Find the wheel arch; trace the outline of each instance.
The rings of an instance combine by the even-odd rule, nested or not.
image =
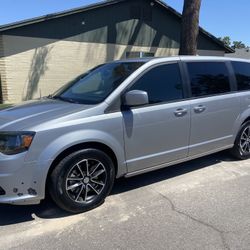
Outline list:
[[[234,135],[234,139],[233,141],[234,145],[237,139],[238,134],[240,130],[243,125],[244,124],[249,121],[250,121],[250,111],[248,110],[244,112],[238,117],[238,118],[234,125],[233,133]]]
[[[49,196],[48,195],[48,185],[49,177],[59,162],[68,155],[78,150],[86,149],[88,148],[92,148],[100,150],[107,154],[110,157],[114,164],[115,170],[115,176],[117,176],[119,171],[118,172],[118,168],[119,162],[118,164],[118,159],[114,151],[108,146],[106,144],[94,141],[90,141],[92,142],[86,142],[77,144],[69,147],[63,151],[59,154],[57,156],[53,161],[50,166],[48,171],[47,174],[45,182],[45,197]]]
[[[74,145],[66,149],[59,154],[53,161],[51,165],[47,174],[46,183],[46,188],[47,186],[48,178],[54,169],[61,160],[70,154],[78,150],[90,148],[92,148],[100,150],[107,154],[111,159],[113,161],[115,168],[115,175],[117,175],[118,171],[118,160],[113,150],[108,146],[102,143],[98,142],[84,142],[86,143],[82,143]]]
[[[241,126],[247,122],[250,121],[250,116],[248,116],[241,124]]]
[[[246,110],[240,114],[235,122],[233,129],[234,139],[234,143],[240,130],[243,124],[247,122],[248,121],[250,121],[250,110]]]

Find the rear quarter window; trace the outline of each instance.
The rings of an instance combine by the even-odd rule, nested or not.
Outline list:
[[[235,74],[237,82],[238,90],[242,91],[249,90],[250,90],[250,63],[240,62],[232,62],[232,64]]]

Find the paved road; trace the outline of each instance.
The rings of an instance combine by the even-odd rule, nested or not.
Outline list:
[[[45,201],[41,205],[20,207],[0,205],[0,249],[38,249],[82,249],[86,250],[99,249],[172,249],[250,249],[250,161],[234,161],[225,152],[206,157],[173,167],[127,179],[122,179],[117,182],[112,193],[106,200],[105,204],[94,210],[84,214],[71,216],[57,209],[51,201]]]

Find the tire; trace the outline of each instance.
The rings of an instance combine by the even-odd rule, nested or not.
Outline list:
[[[49,191],[52,198],[59,207],[64,210],[71,213],[81,213],[95,208],[103,203],[110,192],[113,186],[115,175],[114,165],[110,157],[100,150],[94,149],[84,149],[73,153],[64,158],[53,170],[49,178]]]
[[[248,121],[242,125],[240,130],[237,136],[235,141],[234,146],[230,151],[232,155],[238,159],[243,160],[249,159],[250,157],[250,121]]]

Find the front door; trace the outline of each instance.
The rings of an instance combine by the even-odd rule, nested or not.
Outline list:
[[[134,90],[142,90],[147,92],[149,97],[149,105],[131,108],[123,112],[124,138],[128,172],[133,172],[173,161],[187,157],[188,151],[188,144],[190,128],[190,112],[189,101],[184,100],[183,88],[181,76],[178,63],[167,63],[169,64],[159,65],[152,68],[142,75],[127,91]]]

